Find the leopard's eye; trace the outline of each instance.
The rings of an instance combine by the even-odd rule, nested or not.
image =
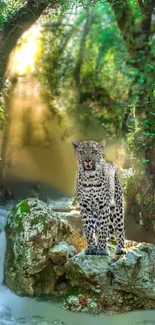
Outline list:
[[[83,154],[85,153],[84,150],[80,150],[80,154],[84,155]]]
[[[93,149],[95,150],[92,150],[92,154],[97,154],[97,150]]]

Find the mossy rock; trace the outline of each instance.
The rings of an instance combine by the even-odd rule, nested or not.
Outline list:
[[[23,217],[29,215],[30,213],[30,208],[27,200],[24,200],[13,207],[12,212],[10,216],[9,221],[10,223],[14,223],[15,226],[19,228],[17,229],[20,231],[24,231],[23,226]],[[9,224],[6,224],[6,228],[7,226]]]
[[[87,246],[85,239],[73,230],[71,226],[67,222],[61,221],[46,203],[36,199],[27,199],[14,206],[8,218],[6,226],[7,244],[5,271],[6,282],[10,289],[17,294],[33,296],[37,295],[51,294],[55,290],[55,286],[61,272],[57,272],[56,266],[51,257],[51,251],[59,242],[65,242],[69,245],[73,245],[75,248],[75,252],[78,252]]]

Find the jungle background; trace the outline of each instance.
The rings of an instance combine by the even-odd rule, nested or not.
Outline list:
[[[76,0],[48,0],[9,0],[0,2],[0,128],[1,150],[0,172],[1,192],[1,201],[12,193],[15,197],[28,196],[34,191],[41,191],[43,195],[62,196],[75,196],[76,161],[71,141],[75,139],[84,140],[93,139],[97,141],[105,137],[107,144],[104,155],[108,161],[113,161],[118,167],[120,171],[132,169],[132,173],[127,179],[124,188],[126,200],[126,215],[125,222],[126,234],[129,239],[146,241],[155,243],[155,64],[155,11],[154,0],[106,0],[98,1]]]

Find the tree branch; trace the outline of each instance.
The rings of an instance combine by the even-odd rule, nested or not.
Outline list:
[[[144,4],[142,0],[138,0],[138,3],[140,8],[142,12],[146,11],[144,10],[145,8]]]

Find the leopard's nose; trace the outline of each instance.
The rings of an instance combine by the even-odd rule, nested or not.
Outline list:
[[[88,168],[88,169],[92,167],[91,161],[92,160],[89,159],[85,160],[85,167]]]

